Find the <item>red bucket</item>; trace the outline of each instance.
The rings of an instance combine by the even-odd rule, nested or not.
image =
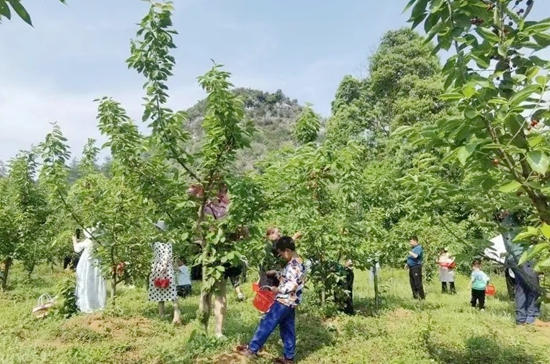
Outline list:
[[[268,311],[275,300],[275,295],[273,292],[266,290],[258,290],[254,299],[253,302],[254,307],[260,311],[260,312],[264,313]]]
[[[491,296],[495,296],[496,292],[496,289],[494,285],[490,284],[488,284],[485,291],[486,295]]]

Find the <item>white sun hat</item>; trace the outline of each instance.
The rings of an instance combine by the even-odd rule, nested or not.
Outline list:
[[[164,221],[162,220],[158,220],[160,221],[157,221],[154,225],[159,229],[163,231],[167,230],[166,229],[166,225]]]

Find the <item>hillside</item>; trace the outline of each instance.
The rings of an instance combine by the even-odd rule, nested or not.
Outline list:
[[[234,92],[243,97],[247,115],[254,124],[256,128],[251,150],[242,151],[239,156],[239,167],[246,169],[251,167],[253,162],[270,151],[277,149],[283,144],[291,142],[293,125],[303,108],[296,99],[292,100],[279,89],[274,93],[267,92],[246,88],[236,88]],[[201,126],[206,104],[206,100],[202,100],[188,110],[189,119],[186,125],[186,129],[193,135],[195,140],[200,140],[202,133],[202,128]],[[197,148],[198,144],[192,144],[191,149]]]

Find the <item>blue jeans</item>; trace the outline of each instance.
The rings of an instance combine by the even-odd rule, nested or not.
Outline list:
[[[537,303],[540,293],[538,289],[539,281],[537,273],[533,271],[532,266],[529,262],[520,267],[516,267],[513,269],[515,277],[515,293],[516,315],[516,323],[521,324],[525,323],[530,324],[534,323],[536,318],[540,315],[540,304]]]
[[[249,345],[250,351],[256,354],[258,353],[276,327],[279,326],[280,334],[284,348],[283,352],[285,359],[293,360],[295,355],[296,340],[295,325],[295,309],[284,305],[276,301],[275,301],[271,308],[261,320],[254,336]]]

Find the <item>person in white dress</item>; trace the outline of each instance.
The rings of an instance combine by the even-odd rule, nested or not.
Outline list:
[[[456,294],[455,282],[454,275],[455,277],[454,265],[455,267],[454,259],[449,254],[447,248],[444,248],[441,253],[438,260],[439,268],[439,275],[442,286],[442,293],[447,293],[447,282],[450,286],[449,288],[451,294]]]
[[[98,259],[94,258],[94,243],[92,239],[92,229],[85,229],[85,240],[78,242],[77,237],[73,235],[73,245],[75,253],[82,253],[76,268],[76,289],[77,307],[81,312],[88,313],[104,309],[106,304],[106,283],[103,277],[102,277]]]
[[[149,300],[158,303],[159,313],[160,317],[164,317],[164,302],[168,301],[172,301],[174,310],[173,324],[181,323],[181,314],[178,306],[177,297],[176,281],[174,272],[172,246],[170,243],[163,243],[158,241],[152,244],[154,259],[153,258],[152,270],[149,279],[149,288],[148,292]],[[164,221],[159,221],[154,225],[161,231],[165,231],[166,227]],[[168,283],[165,287],[159,286],[159,281],[168,279]]]

